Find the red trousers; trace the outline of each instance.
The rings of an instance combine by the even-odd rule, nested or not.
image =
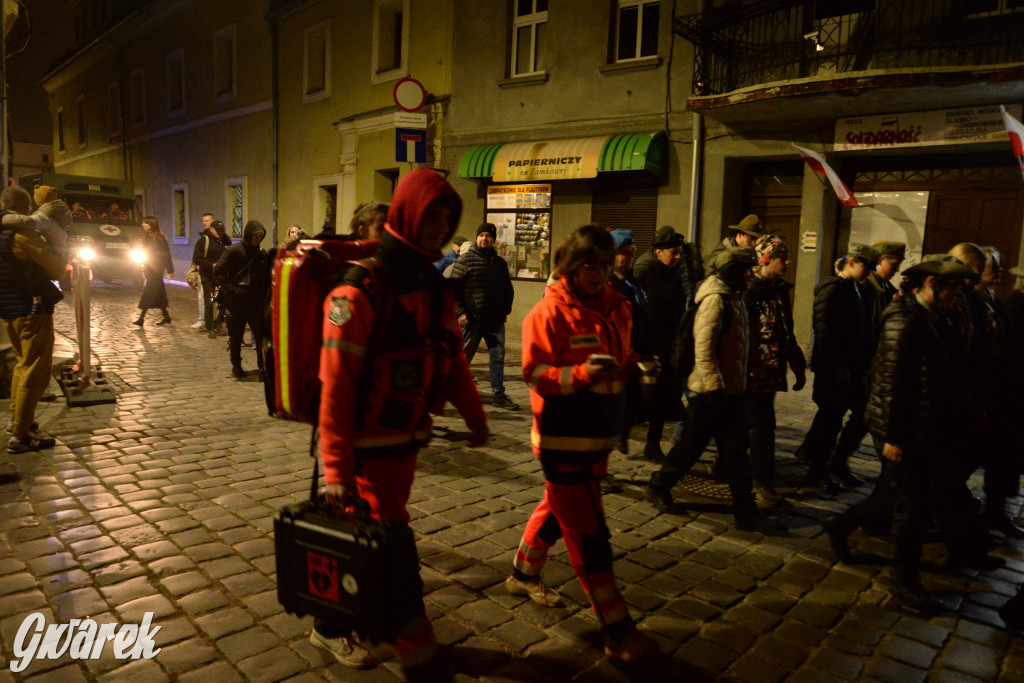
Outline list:
[[[599,483],[607,472],[607,458],[593,465],[570,465],[547,463],[542,452],[546,483],[544,496],[527,523],[523,538],[513,563],[514,569],[529,577],[538,577],[547,559],[548,551],[560,537],[564,539],[572,566],[602,626],[607,627],[629,618],[626,604],[615,583],[609,534],[604,518]]]

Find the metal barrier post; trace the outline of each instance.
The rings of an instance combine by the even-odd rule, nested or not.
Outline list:
[[[61,374],[60,385],[65,394],[69,406],[84,406],[116,402],[116,397],[111,386],[104,377],[100,367],[96,368],[95,378],[92,377],[91,358],[91,330],[90,287],[91,269],[89,263],[90,255],[82,253],[84,249],[72,257],[72,295],[75,312],[79,358],[77,369],[67,367]]]

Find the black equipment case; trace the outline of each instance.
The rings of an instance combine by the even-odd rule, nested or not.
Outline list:
[[[314,429],[311,452],[314,457],[314,470],[310,501],[284,507],[274,520],[278,592],[279,601],[288,613],[300,616],[309,615],[329,620],[335,625],[356,633],[367,642],[379,642],[386,637],[386,607],[390,602],[386,580],[389,568],[389,544],[393,539],[387,527],[369,517],[369,506],[363,499],[355,498],[357,514],[351,515],[330,506],[317,495],[319,455],[316,451],[317,434]]]

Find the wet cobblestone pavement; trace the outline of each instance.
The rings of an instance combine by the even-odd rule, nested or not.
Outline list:
[[[0,484],[0,681],[189,681],[276,680],[395,681],[401,678],[386,646],[375,653],[385,661],[374,670],[351,671],[308,642],[310,621],[285,614],[276,599],[272,525],[277,508],[307,497],[311,463],[308,454],[309,427],[267,417],[252,349],[243,352],[248,381],[233,380],[223,338],[212,340],[190,328],[197,311],[193,291],[170,286],[172,325],[134,327],[136,291],[96,282],[93,304],[93,354],[119,391],[117,404],[69,408],[60,395],[37,413],[43,429],[57,438],[57,447],[44,453],[0,454],[0,473],[19,475],[19,482]],[[831,497],[782,487],[791,503],[779,516],[785,530],[773,537],[733,529],[718,488],[699,470],[676,490],[677,499],[691,503],[692,516],[657,516],[640,491],[654,465],[613,452],[611,468],[624,490],[604,497],[617,575],[639,627],[657,639],[664,656],[643,668],[615,668],[603,659],[600,633],[560,543],[544,571],[544,579],[567,598],[564,608],[544,608],[507,594],[503,584],[525,522],[541,494],[543,475],[530,450],[528,397],[513,352],[508,355],[508,395],[524,407],[517,413],[487,407],[494,439],[486,449],[466,449],[467,430],[454,416],[438,419],[434,442],[422,452],[410,507],[418,542],[428,610],[460,681],[831,681],[1024,681],[1024,649],[1019,638],[1004,629],[996,611],[1024,580],[1024,546],[1016,540],[998,550],[1008,567],[983,575],[967,576],[931,571],[923,579],[948,608],[948,614],[928,620],[888,609],[885,566],[837,564],[818,521],[867,493],[865,488]],[[89,617],[100,623],[137,623],[153,612],[160,654],[151,660],[118,661],[107,647],[98,661],[34,660],[22,674],[11,673],[16,633],[26,617],[36,611],[53,624]],[[779,396],[779,476],[782,483],[799,481],[804,469],[791,455],[812,417],[809,391]],[[70,305],[60,304],[56,317],[58,362],[73,356],[74,319]],[[887,542],[856,533],[856,552],[892,557]],[[873,480],[879,466],[866,446],[852,464],[856,473]],[[472,368],[487,394],[486,354],[479,354]],[[942,563],[941,545],[930,543],[926,553],[934,566]],[[639,427],[630,446],[637,454],[643,447]]]

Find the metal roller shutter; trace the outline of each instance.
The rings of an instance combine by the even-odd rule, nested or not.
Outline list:
[[[629,187],[618,184],[594,182],[593,190],[591,222],[612,228],[632,229],[638,256],[649,251],[657,228],[657,186],[637,187]]]

